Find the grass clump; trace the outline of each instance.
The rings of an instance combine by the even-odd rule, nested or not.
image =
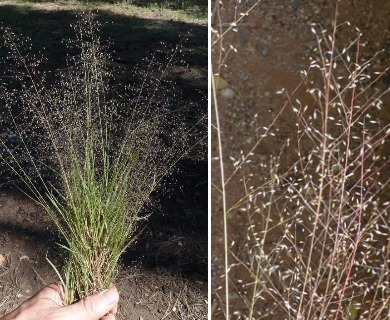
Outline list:
[[[41,58],[30,54],[29,45],[7,28],[3,28],[3,39],[10,52],[6,61],[15,67],[7,73],[9,81],[1,83],[2,88],[1,99],[4,104],[3,132],[1,142],[2,147],[3,173],[22,180],[28,187],[27,193],[46,210],[55,223],[64,242],[61,246],[66,251],[66,259],[61,278],[66,292],[67,304],[104,288],[108,288],[114,279],[118,260],[127,247],[135,241],[142,230],[140,212],[148,202],[151,194],[179,161],[191,149],[187,140],[195,125],[183,123],[186,109],[177,94],[167,90],[174,84],[164,80],[167,68],[176,62],[177,47],[170,50],[164,63],[156,57],[163,54],[159,51],[148,61],[148,68],[136,70],[134,83],[124,88],[112,85],[114,79],[109,66],[110,57],[102,46],[98,35],[100,26],[94,19],[92,14],[82,14],[75,26],[76,39],[69,44],[79,55],[68,58],[68,68],[53,81],[55,75],[42,73],[39,69]],[[168,137],[167,130],[172,131]]]

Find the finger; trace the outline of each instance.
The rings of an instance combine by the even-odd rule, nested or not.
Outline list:
[[[62,309],[61,314],[68,317],[73,318],[75,314],[79,320],[93,320],[100,319],[108,314],[108,316],[113,315],[115,320],[115,316],[109,311],[115,310],[119,299],[118,291],[114,287],[91,296],[89,296],[69,306]]]
[[[57,283],[53,283],[43,288],[33,296],[23,302],[20,306],[4,317],[0,319],[1,320],[8,320],[15,319],[17,315],[19,315],[23,311],[34,308],[37,312],[38,309],[44,309],[56,307],[63,305],[61,296],[63,292],[61,284]]]
[[[29,303],[33,303],[38,300],[39,300],[39,305],[42,306],[46,307],[59,306],[63,306],[63,292],[62,287],[60,283],[52,283],[43,288],[37,293],[34,296],[27,300]]]
[[[109,311],[109,314],[113,314],[115,316],[118,310],[118,305],[115,305],[114,308]]]
[[[100,319],[98,320],[113,320],[117,319],[114,317],[116,316],[112,314],[108,314],[104,316]]]
[[[106,314],[111,314],[115,316],[118,310],[118,305],[116,305]],[[0,320],[2,320],[1,318]]]
[[[64,296],[65,298],[64,290],[62,286],[61,282],[56,282],[49,285],[42,290],[43,292],[43,290],[47,291],[47,298],[51,299],[56,305],[64,306]],[[49,290],[50,288],[50,292]]]
[[[118,304],[116,304],[114,308],[112,310],[111,309],[109,313],[110,313],[114,315],[116,315],[116,314],[118,310]],[[112,283],[111,283],[109,287],[110,289],[115,288],[117,290],[116,286]]]
[[[110,313],[114,315],[116,315],[116,314],[118,310],[118,306],[117,303],[111,311],[110,309]]]

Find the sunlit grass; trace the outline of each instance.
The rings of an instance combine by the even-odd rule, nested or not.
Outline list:
[[[189,135],[197,124],[186,125],[181,120],[190,104],[183,105],[177,92],[168,91],[164,79],[167,70],[175,61],[179,46],[170,50],[163,63],[152,56],[147,71],[134,72],[141,85],[127,92],[129,87],[119,89],[109,84],[114,80],[107,63],[110,59],[101,46],[99,36],[99,25],[89,13],[80,16],[76,27],[76,40],[69,44],[78,50],[79,56],[69,58],[67,70],[58,75],[58,80],[51,84],[46,83],[45,74],[39,71],[40,58],[30,53],[30,44],[6,28],[2,29],[4,42],[11,52],[7,58],[10,75],[8,84],[4,79],[0,97],[10,117],[4,119],[12,134],[3,131],[1,139],[1,158],[8,172],[23,181],[28,188],[27,194],[46,210],[55,223],[62,239],[65,258],[64,270],[56,270],[66,289],[67,304],[108,287],[114,281],[118,260],[126,248],[137,240],[145,215],[140,216],[142,209],[148,202],[151,194],[166,176],[171,173],[177,162],[200,141],[187,142]],[[168,88],[172,89],[173,84],[170,80]],[[173,130],[168,137],[167,128]]]
[[[390,181],[387,169],[390,163],[386,150],[389,146],[390,124],[382,120],[384,110],[383,99],[388,98],[389,88],[382,84],[390,68],[378,71],[373,68],[380,52],[369,59],[365,54],[364,37],[359,30],[353,30],[350,43],[341,44],[339,34],[346,31],[348,23],[338,26],[335,14],[332,31],[325,31],[318,25],[311,25],[318,44],[307,69],[301,72],[301,81],[292,92],[282,89],[274,93],[285,97],[287,103],[278,107],[279,113],[267,125],[252,128],[256,140],[247,152],[241,151],[238,159],[227,153],[229,130],[236,120],[220,118],[221,102],[217,86],[212,85],[216,153],[213,163],[218,173],[214,179],[214,191],[217,195],[220,218],[223,223],[224,260],[218,260],[221,279],[216,279],[215,296],[225,319],[234,317],[246,319],[345,319],[386,319],[390,313],[389,287],[390,272],[388,262],[390,252],[388,237],[390,231],[389,216],[389,197]],[[212,45],[213,59],[212,81],[224,74],[228,55],[241,54],[240,59],[244,59],[241,48],[225,41],[225,35],[240,27],[239,22],[251,13],[236,14],[237,20],[230,23],[219,21],[218,7],[215,3]],[[239,210],[241,219],[247,219],[246,234],[235,234],[230,217]],[[279,137],[280,145],[273,145],[274,152],[260,158],[261,145],[274,137]],[[281,113],[286,113],[296,130],[284,131]],[[243,187],[240,193],[237,187],[237,180]],[[238,251],[235,246],[235,241],[241,243]]]

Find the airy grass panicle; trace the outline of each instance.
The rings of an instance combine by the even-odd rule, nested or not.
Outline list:
[[[354,29],[355,38],[341,49],[336,40],[341,28],[335,21],[333,30],[329,32],[316,25],[311,26],[319,44],[308,70],[302,72],[302,81],[292,94],[283,90],[277,93],[286,95],[287,103],[281,110],[296,115],[296,131],[286,138],[282,153],[292,155],[288,158],[277,154],[269,154],[269,162],[257,163],[256,152],[268,136],[278,136],[277,117],[266,127],[260,127],[254,147],[235,162],[229,176],[224,176],[224,168],[228,166],[223,157],[223,129],[220,125],[217,93],[213,97],[219,150],[220,184],[214,188],[222,194],[225,228],[225,271],[223,275],[225,295],[219,299],[226,319],[236,316],[246,319],[345,319],[350,320],[365,319],[376,320],[390,318],[389,220],[389,182],[388,169],[390,162],[385,149],[389,147],[390,124],[381,119],[383,101],[390,89],[382,81],[390,69],[374,70],[377,55],[366,59],[362,53],[365,49],[361,32]],[[237,209],[246,213],[248,218],[246,252],[235,252],[235,247],[227,243],[228,235],[234,241],[236,235],[228,234],[227,216]],[[229,206],[229,184],[233,176],[241,174],[245,187],[241,200]],[[233,286],[242,303],[238,310],[230,299]],[[253,162],[262,183],[251,182]],[[222,45],[223,35],[220,31],[214,43]],[[216,56],[217,69],[222,60]],[[237,267],[240,271],[232,272]]]
[[[161,181],[190,148],[187,139],[192,128],[185,125],[180,118],[186,109],[178,96],[167,90],[164,80],[167,68],[173,63],[177,48],[170,52],[165,64],[152,58],[149,62],[149,69],[136,74],[139,85],[124,90],[112,85],[113,80],[108,63],[111,59],[101,46],[99,38],[99,24],[91,14],[82,14],[75,25],[76,40],[69,44],[79,55],[68,58],[68,66],[65,71],[59,73],[56,81],[48,80],[54,78],[39,71],[40,58],[32,54],[28,44],[6,27],[2,29],[3,40],[10,53],[6,61],[8,66],[13,65],[0,84],[2,88],[0,97],[4,107],[3,129],[7,125],[1,136],[1,147],[2,169],[27,184],[28,194],[46,210],[54,221],[63,240],[62,247],[67,254],[63,272],[58,272],[63,282],[68,303],[110,286],[115,276],[118,259],[127,247],[136,240],[140,230],[140,211]],[[168,128],[173,131],[168,137],[164,131]]]
[[[264,184],[247,198],[246,210],[250,218],[248,232],[250,242],[248,254],[250,258],[249,271],[255,280],[251,294],[249,318],[254,319],[260,315],[256,310],[256,304],[265,299],[273,300],[276,308],[268,311],[271,316],[277,308],[287,319],[357,319],[359,315],[365,319],[382,319],[389,315],[389,282],[390,272],[388,262],[390,251],[386,237],[389,233],[389,177],[384,173],[390,161],[383,153],[390,134],[390,124],[379,121],[383,97],[390,91],[373,89],[387,71],[374,72],[370,71],[374,58],[362,60],[360,50],[364,49],[360,39],[361,34],[335,57],[335,28],[332,35],[323,30],[312,28],[318,39],[318,57],[312,60],[309,70],[304,72],[302,85],[313,101],[312,105],[305,105],[293,96],[287,94],[290,107],[297,116],[297,137],[291,137],[290,152],[297,154],[297,160],[286,169],[279,157],[273,157],[270,165],[264,164]],[[264,246],[271,234],[278,239],[271,248]],[[323,87],[314,87],[318,83],[323,83]]]

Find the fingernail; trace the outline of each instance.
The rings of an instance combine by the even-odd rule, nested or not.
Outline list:
[[[109,289],[101,292],[101,294],[106,302],[108,304],[112,304],[117,302],[118,300],[118,293],[116,289]]]

